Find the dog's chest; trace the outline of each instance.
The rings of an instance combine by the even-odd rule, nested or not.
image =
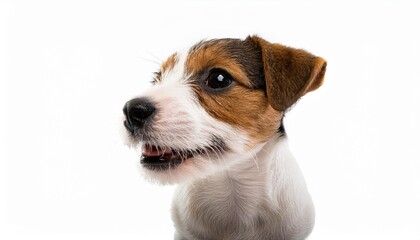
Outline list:
[[[231,177],[226,174],[223,174],[209,179],[205,179],[195,183],[179,187],[178,191],[174,199],[173,208],[173,217],[177,230],[183,231],[185,236],[191,234],[194,239],[258,239],[263,234],[269,234],[279,230],[270,230],[274,222],[278,222],[277,226],[280,226],[280,219],[273,209],[269,209],[265,202],[267,198],[265,179],[255,178],[255,175],[252,183],[244,182],[244,179],[236,179]]]

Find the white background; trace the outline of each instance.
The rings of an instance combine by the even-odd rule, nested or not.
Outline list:
[[[0,239],[172,239],[173,229],[169,211],[173,188],[154,185],[145,182],[138,172],[138,154],[123,145],[119,134],[123,104],[148,86],[152,73],[166,57],[176,50],[187,47],[203,38],[233,37],[244,38],[249,34],[258,34],[268,40],[306,49],[328,60],[328,68],[324,85],[318,90],[305,96],[286,117],[285,123],[292,149],[300,164],[316,205],[317,215],[315,229],[309,239],[420,239],[420,36],[420,3],[405,1],[352,2],[270,1],[181,1],[147,3],[140,1],[0,1],[0,141]]]

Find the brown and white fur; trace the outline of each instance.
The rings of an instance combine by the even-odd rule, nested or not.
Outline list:
[[[305,51],[267,42],[258,36],[249,36],[245,40],[233,39],[218,39],[199,42],[187,51],[174,53],[156,73],[152,88],[126,103],[124,107],[126,135],[129,145],[138,149],[142,154],[141,165],[147,179],[164,184],[179,184],[173,200],[172,215],[176,230],[175,240],[212,239],[288,239],[305,239],[312,230],[314,222],[314,208],[302,174],[288,147],[282,120],[286,111],[303,95],[321,86],[326,68],[326,61]]]

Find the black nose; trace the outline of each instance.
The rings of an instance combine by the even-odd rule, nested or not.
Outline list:
[[[150,118],[153,114],[155,111],[155,107],[154,107],[152,102],[146,98],[136,98],[129,101],[124,105],[123,110],[124,113],[126,117],[126,121],[124,121],[124,124],[127,129],[133,132],[134,130],[143,126],[146,120]]]

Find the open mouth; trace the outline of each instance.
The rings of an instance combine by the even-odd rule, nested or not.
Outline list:
[[[150,170],[159,171],[163,171],[175,168],[181,164],[186,161],[194,158],[198,156],[205,155],[210,156],[214,154],[218,155],[223,153],[229,150],[223,140],[215,136],[212,136],[211,144],[207,146],[195,149],[174,149],[176,148],[158,146],[146,143],[143,145],[142,152],[142,156],[140,162],[142,166]]]
[[[162,147],[145,144],[142,150],[142,157],[140,163],[145,167],[150,170],[161,171],[170,169],[176,167],[186,160],[194,157],[194,155],[198,155],[204,153],[204,150],[177,150],[166,147]]]

